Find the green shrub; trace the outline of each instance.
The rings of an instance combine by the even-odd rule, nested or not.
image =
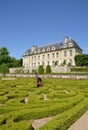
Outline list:
[[[0,129],[3,130],[14,130],[16,129],[21,130],[26,130],[30,129],[31,130],[32,128],[31,120],[37,119],[45,117],[54,117],[49,123],[45,125],[40,129],[48,129],[52,130],[56,129],[65,130],[83,113],[87,110],[88,96],[88,80],[80,80],[64,79],[48,78],[44,78],[43,81],[44,86],[39,88],[36,87],[36,82],[35,78],[18,78],[14,80],[0,80]],[[25,103],[25,97],[29,97],[28,103]],[[48,99],[44,99],[44,94],[47,98]]]
[[[58,130],[56,129],[61,130],[67,130],[67,128],[81,116],[88,108],[88,102],[84,100],[81,104],[81,102],[77,105],[71,109],[70,109],[67,111],[66,111],[60,115],[58,115],[58,116],[54,118],[46,124],[40,128],[38,129],[41,130],[49,130],[47,129],[54,130]]]
[[[44,74],[44,70],[43,65],[39,65],[38,73],[40,74]]]
[[[83,67],[85,68],[81,67],[77,67],[79,68],[71,68],[71,71],[74,72],[88,72],[88,67]]]
[[[51,73],[51,69],[50,65],[47,65],[46,70],[46,74],[50,74]]]

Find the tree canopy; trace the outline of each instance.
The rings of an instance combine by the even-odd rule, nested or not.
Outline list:
[[[88,66],[88,54],[83,54],[79,55],[76,55],[74,59],[75,59],[75,62],[76,66]]]
[[[1,49],[0,47],[0,73],[5,73],[9,71],[7,70],[11,67],[18,67],[22,66],[22,59],[18,60],[15,58],[10,56],[10,54],[7,48],[6,47],[2,47]]]

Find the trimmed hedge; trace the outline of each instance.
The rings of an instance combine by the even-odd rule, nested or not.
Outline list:
[[[3,129],[9,130],[10,127],[12,130],[16,130],[14,128],[19,129],[17,130],[23,129],[21,130],[33,129],[32,127],[31,120],[52,116],[55,117],[47,127],[48,129],[53,128],[53,123],[55,126],[55,128],[58,128],[58,116],[59,114],[61,120],[59,122],[62,122],[62,124],[66,122],[65,127],[67,127],[66,124],[69,125],[74,121],[74,118],[78,115],[74,114],[73,112],[80,112],[81,107],[76,107],[82,104],[83,111],[84,113],[84,108],[87,109],[87,101],[88,93],[87,95],[88,89],[88,80],[81,80],[61,79],[54,79],[53,77],[53,80],[49,78],[43,80],[44,87],[37,88],[36,84],[36,80],[33,78],[19,78],[15,80],[6,80],[4,81],[0,80],[0,125],[0,129],[5,130]],[[28,97],[28,103],[25,103],[25,97]],[[44,99],[44,94],[47,98],[47,100]],[[65,116],[68,116],[65,118],[61,118]],[[71,112],[73,113],[71,116],[70,113]],[[57,118],[57,121],[54,121],[54,119],[56,120]],[[65,130],[64,127],[62,128]],[[44,128],[46,128],[45,125]],[[63,125],[60,127],[61,128]],[[71,123],[70,121],[71,119]]]
[[[50,130],[48,129],[53,130],[58,130],[56,129],[61,130],[67,130],[68,127],[73,123],[86,111],[87,111],[88,107],[88,101],[84,100],[85,101],[81,102],[77,105],[71,109],[70,109],[67,111],[57,116],[50,121],[46,124],[40,128],[38,129],[41,130]]]
[[[88,72],[88,67],[83,68],[83,67],[78,68],[80,67],[76,68],[71,68],[71,71],[74,72]]]

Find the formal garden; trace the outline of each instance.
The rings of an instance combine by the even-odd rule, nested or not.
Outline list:
[[[1,49],[0,47],[0,130],[67,130],[70,126],[72,124],[83,114],[88,110],[88,54],[79,55],[75,57],[76,67],[74,68],[72,67],[70,73],[59,73],[61,74],[56,73],[52,73],[50,68],[48,65],[46,71],[44,71],[43,66],[39,66],[39,72],[38,72],[42,77],[43,82],[43,86],[41,87],[37,87],[36,80],[35,76],[33,76],[35,72],[31,73],[29,72],[25,74],[23,71],[17,72],[13,74],[9,74],[9,68],[22,68],[22,59],[18,60],[15,58],[10,56],[9,53],[8,49],[6,47],[2,47]]]
[[[67,79],[53,78],[42,78],[43,82],[43,87],[41,87],[37,88],[36,82],[36,78],[21,78],[17,77],[17,78],[0,77],[0,130],[38,130],[67,130],[73,122],[75,122],[82,114],[88,110],[88,80]],[[45,118],[51,118],[46,123],[41,126],[38,127],[40,128],[35,129],[33,125],[33,121],[35,121],[39,119],[43,119]]]

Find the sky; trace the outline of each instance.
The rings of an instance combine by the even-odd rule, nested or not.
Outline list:
[[[10,56],[15,58],[18,59],[22,58],[23,55],[25,51],[26,51],[34,45],[39,46],[51,43],[58,41],[64,42],[64,37],[67,36],[71,38],[73,38],[83,51],[83,53],[88,54],[88,0],[0,0],[0,48],[3,47],[7,47],[8,51],[10,52]]]

